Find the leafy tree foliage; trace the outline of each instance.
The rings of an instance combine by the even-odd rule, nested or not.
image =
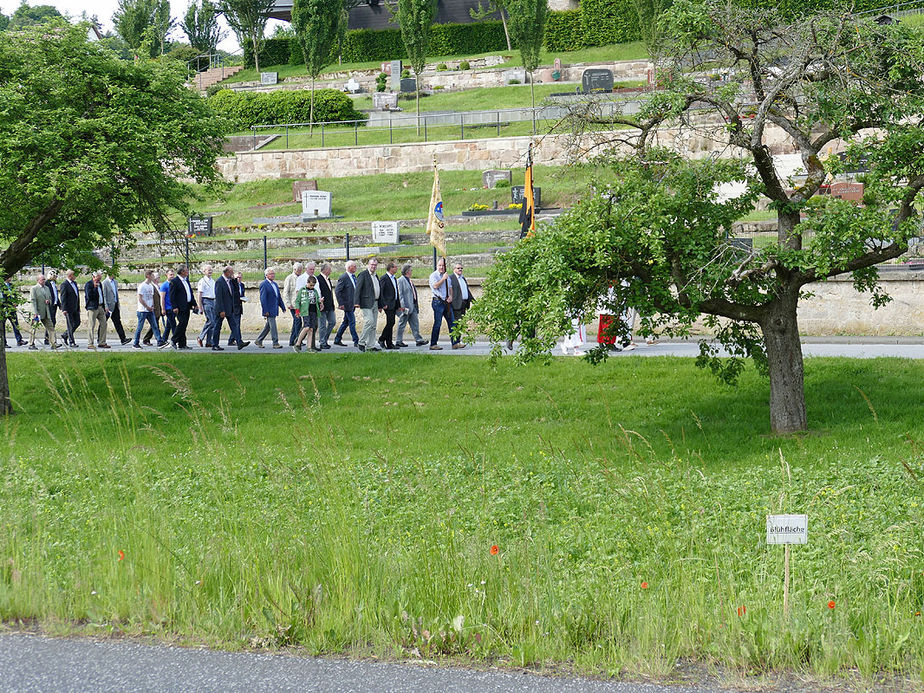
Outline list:
[[[343,12],[342,0],[294,0],[292,8],[292,23],[304,56],[307,70],[312,79],[310,111],[310,123],[314,123],[314,98],[316,78],[331,61],[332,50],[337,40]]]
[[[0,31],[6,30],[9,25],[10,18],[0,12]]]
[[[416,85],[416,101],[418,124],[419,131],[420,104],[419,102],[421,75],[424,68],[429,47],[431,28],[436,14],[437,4],[436,0],[398,0],[397,7],[397,16],[402,38],[408,57],[408,61],[414,70]]]
[[[118,8],[113,16],[113,23],[117,33],[136,55],[146,53],[152,57],[165,53],[167,36],[174,26],[174,22],[170,14],[170,0],[119,0]]]
[[[184,18],[179,25],[186,35],[191,46],[201,53],[214,53],[220,41],[225,37],[218,23],[219,10],[210,0],[201,0],[200,3],[195,1],[190,4]]]
[[[90,249],[128,241],[127,233],[141,223],[167,235],[173,227],[167,217],[174,209],[187,214],[193,181],[211,187],[221,185],[215,165],[225,130],[224,121],[214,115],[205,100],[184,86],[185,70],[173,61],[122,61],[101,45],[87,40],[88,25],[48,25],[7,35],[0,43],[0,157],[0,187],[5,193],[0,213],[0,277],[11,277],[40,256],[51,266],[62,267],[79,263],[99,265]]]
[[[8,28],[11,30],[17,30],[44,23],[50,20],[64,19],[60,12],[54,7],[50,5],[39,5],[31,6],[23,2],[13,13],[10,19]]]
[[[883,26],[847,13],[828,12],[788,23],[771,11],[679,1],[664,15],[664,49],[658,57],[660,90],[653,92],[638,115],[602,116],[598,104],[584,104],[574,116],[581,156],[603,151],[599,180],[584,200],[554,224],[502,257],[485,282],[485,298],[471,312],[496,343],[524,334],[522,355],[527,358],[549,349],[557,336],[570,331],[571,315],[591,315],[602,297],[615,314],[628,303],[642,314],[642,332],[688,335],[692,324],[702,314],[732,358],[720,358],[710,345],[702,342],[699,363],[732,381],[748,356],[770,377],[770,428],[783,434],[807,428],[797,307],[807,284],[850,273],[856,289],[870,293],[873,308],[889,301],[878,282],[877,264],[901,256],[921,227],[920,192],[924,185],[924,133],[917,123],[924,112],[924,39],[903,25]],[[753,209],[760,197],[768,199],[778,218],[775,242],[749,249],[733,242],[734,224]],[[657,136],[669,127],[675,142],[690,136],[726,147],[726,159],[694,161],[653,145]],[[865,194],[861,205],[820,193],[830,176],[864,169]],[[805,174],[791,181],[782,177],[774,165],[770,149],[800,153]],[[718,186],[735,182],[741,187],[734,197]]]
[[[494,17],[494,15],[499,15],[502,22],[504,32],[507,46],[507,50],[513,50],[507,23],[507,13],[505,4],[505,0],[488,0],[487,4],[483,7],[479,0],[477,8],[469,8],[469,14],[472,19],[480,22]]]
[[[524,67],[530,74],[532,106],[535,109],[534,78],[534,71],[538,67],[543,43],[545,27],[548,14],[548,5],[547,0],[506,0],[508,12],[510,16],[509,29],[512,41],[520,51]]]
[[[219,7],[229,25],[235,33],[242,47],[246,44],[250,44],[255,58],[255,67],[259,73],[259,54],[265,35],[265,31],[269,13],[274,6],[276,0],[220,0]]]

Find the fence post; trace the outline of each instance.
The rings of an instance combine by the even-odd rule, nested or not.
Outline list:
[[[428,141],[427,136],[427,118],[428,117],[424,116],[424,134],[425,138],[424,140],[425,144]]]
[[[346,260],[349,261],[350,259],[350,234],[347,232],[345,235],[345,248]]]
[[[437,250],[435,246],[433,248],[433,270],[436,272],[438,259],[437,258]]]
[[[253,141],[253,147],[252,147],[255,151],[256,147],[256,127],[252,125]]]
[[[532,125],[533,133],[535,136],[536,132],[536,110],[534,107],[532,110]]]
[[[498,138],[500,135],[500,124],[499,111],[497,111],[496,114],[497,134]]]
[[[460,124],[461,140],[464,140],[464,114],[460,114]]]
[[[358,146],[358,121],[354,121],[354,146]]]
[[[322,149],[324,146],[324,124],[322,121],[321,128],[321,141]]]
[[[391,114],[389,114],[389,143],[393,145],[393,138],[392,121]]]
[[[188,232],[185,238],[185,255],[186,265],[188,269],[190,265],[189,240]]]
[[[286,134],[286,149],[289,149],[289,127],[287,123],[285,132]]]
[[[268,266],[267,255],[267,237],[265,234],[263,237],[264,263],[264,270],[266,270]]]

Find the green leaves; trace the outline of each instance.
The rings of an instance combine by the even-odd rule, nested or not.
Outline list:
[[[547,0],[506,0],[506,8],[509,16],[508,25],[511,41],[520,51],[525,69],[530,73],[538,67],[540,53],[542,49],[545,28],[548,11]]]
[[[398,0],[397,7],[397,16],[401,31],[401,36],[407,53],[408,59],[416,75],[420,75],[424,67],[429,47],[430,31],[436,12],[437,0]]]
[[[308,74],[313,77],[317,77],[325,66],[331,62],[331,52],[337,39],[343,10],[342,0],[294,0],[292,8],[292,23],[304,56]]]

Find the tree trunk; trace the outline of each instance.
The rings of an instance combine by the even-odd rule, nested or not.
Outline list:
[[[315,84],[315,76],[312,75],[311,93],[310,102],[309,127],[309,137],[313,136],[314,112]]]
[[[253,42],[254,52],[255,68],[259,78],[260,67],[259,64],[258,43],[255,37],[254,39],[253,37],[252,44]]]
[[[774,433],[787,434],[806,430],[807,424],[804,390],[804,367],[797,320],[798,286],[787,290],[778,301],[768,306],[768,311],[759,323],[763,334],[768,361],[770,385],[770,410],[771,428]]]
[[[6,358],[6,319],[0,314],[1,323],[0,324],[0,416],[6,416],[11,415],[13,411],[10,397]]]
[[[417,135],[420,136],[420,74],[415,71],[415,79],[416,101],[416,125]]]
[[[504,30],[507,48],[508,51],[513,51],[512,46],[508,29],[506,18],[506,14],[505,10],[501,7],[500,13],[503,29]]]

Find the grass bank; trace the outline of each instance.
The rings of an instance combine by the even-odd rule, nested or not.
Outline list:
[[[668,675],[681,657],[728,666],[747,674],[783,668],[825,675],[855,668],[871,680],[881,671],[897,672],[920,683],[924,669],[924,547],[920,537],[924,472],[919,401],[910,385],[924,376],[921,363],[897,360],[808,359],[806,368],[811,435],[781,439],[768,435],[766,382],[747,372],[738,390],[724,388],[684,359],[619,359],[596,369],[576,360],[555,360],[548,366],[424,356],[236,357],[66,354],[58,359],[10,353],[11,387],[20,414],[0,423],[0,619],[34,619],[51,631],[146,633],[234,647],[301,645],[311,652],[485,659],[522,665],[565,662],[583,672]],[[782,511],[809,513],[809,544],[793,551],[792,618],[782,619],[782,549],[763,544],[765,514]]]

